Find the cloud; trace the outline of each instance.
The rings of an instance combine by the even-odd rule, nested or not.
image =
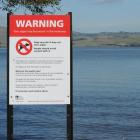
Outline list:
[[[96,0],[94,1],[98,4],[107,4],[114,3],[123,2],[125,0]]]

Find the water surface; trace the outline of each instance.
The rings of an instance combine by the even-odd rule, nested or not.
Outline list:
[[[86,47],[80,48],[76,47],[73,52],[74,54],[73,60],[74,68],[74,140],[140,140],[140,48],[90,48]],[[66,106],[50,106],[14,106],[14,126],[15,140],[66,140]],[[0,131],[0,140],[6,140],[6,49],[0,49]]]

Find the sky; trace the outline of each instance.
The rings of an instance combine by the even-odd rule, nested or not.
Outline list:
[[[69,11],[73,12],[73,30],[79,32],[89,33],[108,32],[117,32],[121,31],[132,32],[140,32],[140,0],[61,0],[61,12],[58,13],[65,13]],[[6,25],[6,15],[4,12],[0,11],[0,25]]]

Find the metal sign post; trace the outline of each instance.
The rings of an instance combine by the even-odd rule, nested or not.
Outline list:
[[[13,140],[13,105],[9,105],[9,18],[10,14],[7,14],[7,140]]]
[[[70,83],[71,87],[70,88],[71,92],[70,90],[71,97],[70,95],[70,104],[67,105],[67,140],[73,140],[73,74],[72,76],[73,72],[73,68],[72,65],[73,67],[72,59],[73,61],[72,57],[73,58],[72,55],[72,12],[67,13],[70,15],[71,21],[70,19],[71,24],[70,22],[70,29],[71,27],[70,31],[71,29],[70,38],[70,42],[71,50],[69,51],[71,51],[70,55],[71,53],[70,57],[71,57],[70,59],[71,63],[70,61],[71,69],[70,67],[71,71],[70,69],[71,73],[71,77],[70,80],[71,78]]]
[[[12,15],[8,14],[7,17],[7,140],[14,140],[13,123],[13,115],[14,105],[25,105],[58,104],[63,104],[67,106],[67,117],[66,115],[67,123],[67,140],[73,140],[73,83],[72,52],[72,13],[70,12],[66,15]],[[50,73],[52,78],[47,81],[47,76],[49,77]],[[40,85],[40,90],[36,90],[38,87],[38,82]],[[32,83],[32,80],[30,80],[30,76],[35,82],[37,83]],[[21,83],[20,81],[24,75],[24,79]],[[26,67],[27,62],[30,67]],[[44,67],[47,65],[49,67]]]

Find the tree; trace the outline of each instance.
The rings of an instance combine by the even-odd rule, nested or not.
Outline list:
[[[0,9],[4,11],[6,11],[10,13],[14,13],[20,10],[23,10],[25,14],[31,12],[33,14],[41,14],[50,13],[54,13],[58,10],[60,10],[60,1],[62,0],[0,0],[1,4],[0,5]]]

